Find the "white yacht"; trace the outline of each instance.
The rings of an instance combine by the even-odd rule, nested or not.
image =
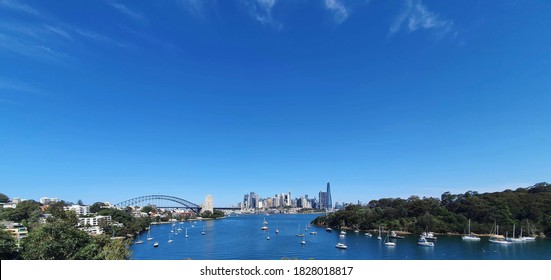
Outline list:
[[[347,249],[347,245],[346,245],[343,243],[337,243],[336,246],[336,248],[343,249]]]
[[[421,246],[430,247],[434,247],[434,243],[432,242],[426,241],[428,240],[424,237],[422,235],[418,240],[417,245]]]
[[[468,234],[462,236],[462,240],[469,241],[479,241],[482,239],[473,233],[471,233],[470,224],[470,218],[468,221]]]

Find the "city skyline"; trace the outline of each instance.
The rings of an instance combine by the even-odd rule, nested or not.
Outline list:
[[[121,1],[62,1],[0,0],[0,189],[8,196],[39,200],[43,196],[90,203],[101,200],[116,203],[141,195],[160,194],[173,195],[198,203],[211,193],[215,206],[229,206],[242,200],[243,194],[253,191],[270,195],[277,192],[316,194],[330,181],[333,202],[352,202],[391,197],[440,197],[441,193],[494,192],[551,181],[551,144],[550,85],[551,36],[546,27],[551,24],[549,1],[526,3],[510,0],[493,3],[470,0],[454,3],[431,0],[382,1],[313,0],[299,1]]]

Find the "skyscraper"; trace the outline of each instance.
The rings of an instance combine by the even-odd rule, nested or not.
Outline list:
[[[330,182],[327,183],[326,198],[326,205],[327,209],[332,210],[333,208],[331,194],[330,186]]]
[[[319,194],[319,209],[326,210],[328,209],[327,202],[327,193],[325,192],[320,191]]]

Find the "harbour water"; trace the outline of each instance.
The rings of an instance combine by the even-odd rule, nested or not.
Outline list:
[[[344,238],[340,238],[338,229],[328,232],[323,228],[307,225],[318,215],[308,214],[282,215],[246,215],[231,217],[225,219],[178,223],[174,227],[170,224],[151,225],[151,241],[147,241],[145,232],[139,237],[145,243],[132,245],[133,254],[131,258],[139,260],[180,260],[184,259],[203,260],[278,260],[282,259],[319,260],[551,260],[551,240],[539,238],[533,241],[503,245],[488,242],[488,237],[482,237],[481,241],[463,241],[460,236],[439,236],[434,247],[422,247],[417,245],[417,235],[410,235],[403,239],[396,239],[396,247],[386,247],[375,235],[371,237],[349,230]],[[334,246],[339,242],[346,244],[348,249],[339,249]],[[266,231],[260,229],[263,225],[264,219],[268,222]],[[159,242],[159,247],[153,247],[153,242]],[[189,238],[185,237],[186,227]],[[174,241],[168,243],[169,237]],[[318,234],[310,234],[313,230]],[[296,236],[303,233],[304,237]],[[303,239],[306,244],[300,244]],[[170,232],[174,228],[174,235]]]

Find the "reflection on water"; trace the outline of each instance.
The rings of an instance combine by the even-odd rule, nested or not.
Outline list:
[[[397,247],[386,247],[375,236],[371,237],[349,231],[344,239],[339,238],[339,231],[326,232],[324,228],[306,226],[318,215],[310,214],[296,215],[247,215],[232,217],[220,220],[199,221],[191,228],[192,222],[186,222],[181,225],[183,230],[173,237],[174,242],[168,243],[169,233],[172,228],[171,224],[152,225],[151,235],[156,239],[137,245],[132,245],[133,259],[148,259],[167,260],[176,259],[221,260],[242,259],[247,260],[266,259],[270,260],[287,259],[307,259],[326,260],[333,259],[388,260],[427,259],[432,260],[445,259],[449,260],[464,259],[551,259],[551,241],[540,239],[534,241],[508,245],[492,244],[485,238],[478,242],[465,242],[458,236],[438,236],[435,247],[425,247],[417,246],[417,235],[408,236],[404,239],[396,239]],[[349,249],[339,249],[334,246],[339,242],[344,242]],[[265,218],[270,228],[266,231],[261,230]],[[155,241],[160,243],[156,249],[152,245]],[[185,238],[186,227],[190,238]],[[308,233],[312,231],[317,231],[316,236]],[[204,227],[205,235],[200,235]],[[304,238],[306,245],[300,244]],[[297,237],[300,232],[304,237]],[[279,229],[279,235],[274,232]],[[146,236],[141,236],[142,241]]]

